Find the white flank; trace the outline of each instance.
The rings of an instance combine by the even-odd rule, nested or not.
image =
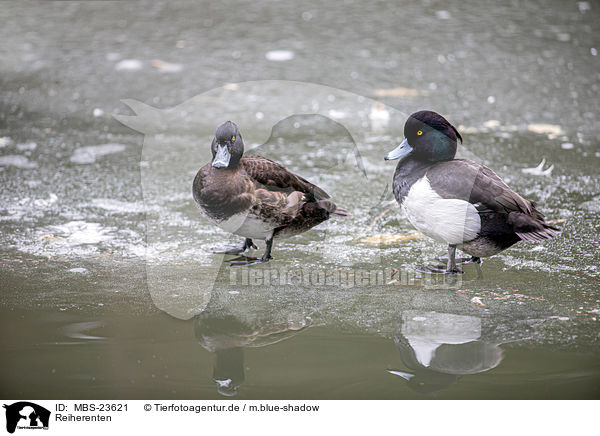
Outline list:
[[[451,244],[458,244],[476,239],[481,227],[481,221],[476,208],[467,201],[455,199],[443,199],[432,189],[429,181],[426,176],[414,183],[402,204],[402,208],[413,226],[422,233],[440,242]]]
[[[227,232],[253,239],[264,239],[271,235],[273,227],[254,215],[245,212],[234,215],[227,219],[217,223],[220,228]]]

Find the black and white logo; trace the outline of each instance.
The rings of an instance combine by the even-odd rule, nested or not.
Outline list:
[[[48,429],[50,416],[51,412],[43,407],[31,402],[22,401],[11,404],[2,406],[6,409],[6,428],[9,433],[14,433],[16,429]]]

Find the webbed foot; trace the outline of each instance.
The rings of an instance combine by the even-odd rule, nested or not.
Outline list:
[[[448,268],[442,265],[428,265],[426,266],[422,266],[414,268],[420,272],[427,274],[461,274],[463,273],[462,269],[456,267],[452,269],[448,269]]]
[[[264,257],[258,258],[254,257],[242,256],[232,259],[228,260],[231,267],[248,266],[267,262],[273,258],[269,255],[268,257],[262,256]]]
[[[458,264],[481,263],[481,259],[477,257],[473,256],[469,256],[465,257],[459,257],[455,259],[456,263],[457,264]],[[443,263],[447,263],[449,258],[447,253],[434,258],[436,260]]]
[[[213,249],[213,253],[218,254],[227,254],[231,255],[240,254],[247,252],[251,248],[257,249],[258,248],[253,242],[251,238],[246,238],[242,247],[236,246],[229,246],[218,248]]]
[[[450,245],[448,247],[447,264],[445,268],[441,265],[437,266],[430,265],[425,267],[420,267],[419,271],[430,274],[462,274],[463,272],[457,265],[455,256],[456,250],[456,245]]]

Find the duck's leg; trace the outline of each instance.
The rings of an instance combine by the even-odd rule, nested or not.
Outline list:
[[[266,244],[265,253],[264,251],[263,255],[261,259],[261,262],[267,262],[271,259],[272,259],[271,253],[273,242],[273,235],[272,235],[267,239],[265,240]]]
[[[454,274],[455,273],[462,273],[462,271],[458,268],[457,268],[455,256],[456,254],[456,245],[449,245],[448,248],[448,261],[446,271],[448,273]]]
[[[429,274],[449,274],[464,273],[461,269],[457,267],[456,258],[456,245],[448,245],[448,253],[444,260],[448,260],[445,269],[443,265],[436,266],[430,265],[423,267],[418,267],[417,270],[418,271]]]
[[[242,247],[233,246],[229,246],[220,248],[213,249],[213,253],[218,254],[231,254],[231,255],[244,253],[251,248],[257,249],[257,247],[250,238],[246,238]]]
[[[239,266],[252,265],[260,263],[265,263],[272,259],[271,253],[273,242],[273,233],[272,235],[265,240],[266,244],[265,252],[261,258],[243,257],[236,258],[229,261],[231,266],[234,267]]]
[[[457,265],[464,264],[480,262],[480,259],[476,257],[472,256],[466,256],[464,257],[457,257],[456,256],[455,261]],[[445,253],[435,258],[435,260],[436,260],[443,263],[447,263],[448,261],[448,253]]]

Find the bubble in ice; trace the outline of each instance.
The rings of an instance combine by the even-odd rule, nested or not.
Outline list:
[[[38,166],[36,162],[31,162],[26,156],[18,155],[7,155],[0,157],[0,166],[12,166],[23,169],[28,169],[35,168]]]
[[[136,59],[124,59],[119,62],[115,65],[115,69],[118,71],[134,71],[139,70],[141,69],[143,65],[141,61]]]
[[[36,149],[38,144],[32,141],[28,141],[28,142],[17,144],[17,149],[20,151],[32,151]]]
[[[579,207],[589,210],[589,211],[599,213],[600,211],[600,196],[597,196],[591,200],[581,203]]]
[[[87,146],[76,149],[72,156],[70,157],[70,161],[77,164],[87,164],[95,162],[98,157],[123,151],[126,147],[125,145],[116,143],[110,143],[94,146]]]
[[[2,148],[6,147],[12,143],[12,141],[10,137],[0,137],[0,148]]]
[[[273,51],[268,51],[265,55],[266,59],[270,61],[282,62],[283,61],[288,61],[294,58],[295,55],[293,51],[287,50],[271,50]]]
[[[583,1],[577,3],[579,11],[582,13],[586,13],[585,12],[590,10],[591,8],[589,2],[585,1]]]
[[[66,239],[66,242],[70,245],[95,244],[112,239],[113,238],[109,235],[110,229],[105,228],[98,223],[82,221],[72,221],[65,224],[48,227],[51,231]]]
[[[342,111],[331,109],[328,112],[328,114],[331,118],[336,119],[342,119],[346,117],[346,113]]]
[[[126,202],[114,199],[104,198],[96,198],[91,200],[91,205],[114,213],[122,213],[126,214],[131,213],[143,213],[145,209],[143,204],[138,202]]]
[[[42,207],[40,208],[46,207],[55,203],[59,200],[56,194],[52,193],[50,193],[48,198],[42,199],[38,199],[34,200],[34,205],[37,207]]]

